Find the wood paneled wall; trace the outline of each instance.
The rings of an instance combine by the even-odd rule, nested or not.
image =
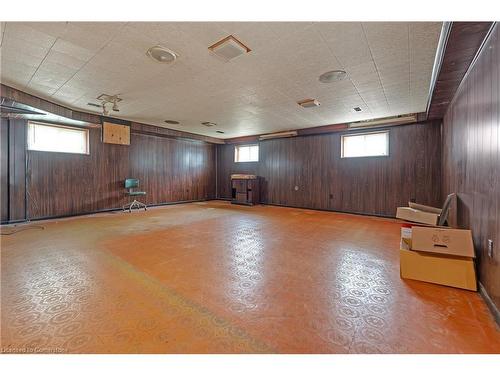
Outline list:
[[[117,208],[130,201],[123,186],[124,178],[140,178],[140,189],[146,191],[147,195],[141,200],[148,204],[158,204],[174,202],[210,199],[215,198],[215,145],[200,141],[174,138],[161,134],[143,134],[138,130],[132,133],[130,146],[101,143],[101,128],[89,128],[90,155],[30,151],[26,151],[27,163],[27,218],[31,219],[79,214]],[[4,174],[10,181],[10,186],[4,198],[4,189],[2,189],[2,216],[4,207],[9,207],[10,216],[7,220],[24,219],[24,175],[15,174],[13,167],[25,169],[24,157],[26,137],[24,135],[26,120],[14,120],[17,125],[8,127],[7,120],[2,119],[2,188],[4,187]],[[9,134],[9,146],[15,142],[19,147],[4,147],[4,132]],[[3,166],[5,158],[11,163],[6,173]],[[4,199],[10,199],[10,203]]]
[[[447,41],[442,63],[433,92],[428,113],[428,119],[442,119],[460,84],[493,22],[452,22],[448,39]]]
[[[463,82],[447,111],[443,123],[443,196],[451,192],[458,192],[457,216],[458,226],[472,230],[478,259],[479,278],[496,307],[500,309],[500,29],[496,26],[469,74]],[[487,257],[487,239],[494,240],[494,258]]]
[[[8,205],[9,195],[9,175],[8,171],[9,165],[9,154],[8,150],[9,140],[9,128],[8,119],[0,118],[1,125],[0,126],[0,195],[0,221],[4,222],[9,220],[9,209]]]
[[[260,175],[263,179],[261,196],[264,203],[348,212],[391,216],[395,215],[396,207],[407,204],[409,200],[413,199],[424,204],[440,206],[441,159],[440,146],[440,121],[390,127],[390,157],[358,158],[341,158],[341,133],[335,133],[269,140],[260,142],[260,161],[255,163],[234,163],[234,145],[217,145],[218,173],[218,198],[231,198],[230,175],[234,173],[250,173]]]
[[[26,212],[25,209],[25,196],[26,176],[25,172],[26,166],[26,151],[25,147],[26,133],[25,120],[1,118],[0,126],[1,146],[0,166],[1,172],[0,194],[1,198],[0,204],[1,208],[1,222],[9,222],[24,221]]]

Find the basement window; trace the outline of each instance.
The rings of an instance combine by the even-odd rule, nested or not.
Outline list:
[[[377,132],[348,135],[341,135],[341,158],[360,157],[387,156],[389,155],[389,134],[388,130],[383,132]]]
[[[27,138],[28,150],[39,151],[54,152],[83,154],[89,154],[89,133],[88,129],[34,122],[29,122]]]
[[[259,160],[259,147],[258,143],[253,145],[247,145],[235,146],[235,162],[258,162]]]

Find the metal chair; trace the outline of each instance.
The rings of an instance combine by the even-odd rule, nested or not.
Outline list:
[[[141,196],[145,196],[147,192],[141,191],[136,191],[132,190],[139,187],[139,180],[137,179],[126,179],[125,182],[125,189],[127,189],[127,192],[128,196],[132,197]],[[133,202],[123,206],[123,211],[127,210],[128,208],[129,212],[131,212],[133,208],[138,208],[136,209],[144,208],[145,212],[147,209],[147,205],[139,201],[134,198]]]

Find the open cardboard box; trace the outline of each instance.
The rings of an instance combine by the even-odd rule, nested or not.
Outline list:
[[[411,250],[400,249],[400,273],[402,278],[417,280],[476,291],[477,285],[474,262],[474,252],[471,231],[467,230],[412,226]]]
[[[408,207],[397,207],[396,218],[398,218],[407,221],[423,224],[434,226],[443,226],[448,222],[449,211],[455,212],[454,208],[456,204],[456,194],[452,193],[447,196],[442,208],[438,208],[410,202],[408,203]]]
[[[397,207],[396,218],[412,222],[433,225],[433,226],[438,224],[440,215],[437,213],[423,211],[409,207]]]

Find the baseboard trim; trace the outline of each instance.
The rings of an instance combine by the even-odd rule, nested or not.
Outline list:
[[[479,293],[485,302],[493,316],[494,319],[498,327],[500,328],[500,312],[498,308],[488,294],[481,282],[478,282],[479,289]]]
[[[350,211],[342,211],[330,209],[316,208],[306,207],[300,206],[296,206],[281,204],[274,203],[260,202],[259,204],[266,206],[273,206],[290,208],[303,209],[319,211],[328,212],[341,213],[357,215],[364,216],[370,216],[384,218],[395,219],[395,216],[391,215],[387,215],[371,213],[356,212]],[[231,201],[231,198],[224,198],[220,197],[213,200]]]
[[[0,225],[9,225],[23,223],[39,221],[56,219],[74,217],[96,214],[110,212],[122,211],[122,208],[112,208],[108,209],[105,209],[94,211],[78,213],[64,215],[48,216],[23,220],[19,220],[6,222],[2,222]],[[210,201],[216,198],[208,198],[206,199],[193,200],[181,201],[169,202],[154,204],[150,204],[146,207],[153,207],[173,205],[189,203],[202,202]]]

